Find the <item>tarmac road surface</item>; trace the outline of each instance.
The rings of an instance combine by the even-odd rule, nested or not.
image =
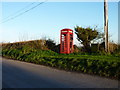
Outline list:
[[[8,59],[2,58],[2,88],[118,88],[118,80],[114,80],[97,76],[93,75],[89,75],[80,73],[69,72],[61,70],[58,70],[53,68],[40,65],[33,64],[19,61]]]

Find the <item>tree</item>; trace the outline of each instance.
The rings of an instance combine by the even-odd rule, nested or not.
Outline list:
[[[85,28],[84,28],[77,26],[73,29],[75,29],[75,33],[77,36],[78,41],[82,42],[80,43],[84,45],[84,47],[85,51],[90,52],[90,45],[91,41],[97,37],[98,35],[98,33],[96,29],[95,28],[93,29],[89,27]]]
[[[100,43],[98,44],[105,42],[104,38],[105,34],[102,32],[98,32],[98,34],[96,38],[91,41],[91,43],[95,44],[93,43]]]
[[[49,49],[54,50],[56,45],[55,41],[49,38],[50,39],[46,40],[46,44],[48,48]]]
[[[49,38],[49,39],[46,40],[46,45],[48,48],[49,49],[55,52],[59,53],[59,51],[60,45],[56,45],[56,42],[53,40]]]

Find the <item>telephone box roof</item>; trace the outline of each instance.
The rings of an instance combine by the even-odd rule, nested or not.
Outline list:
[[[72,29],[64,28],[66,29],[62,29],[61,31],[74,31]]]

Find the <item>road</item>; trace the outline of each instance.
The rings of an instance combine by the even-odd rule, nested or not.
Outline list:
[[[53,68],[40,65],[33,64],[19,61],[8,59],[2,58],[2,88],[118,88],[118,82],[119,81],[110,79],[97,76],[89,75],[80,73],[68,72],[67,71],[59,70]]]

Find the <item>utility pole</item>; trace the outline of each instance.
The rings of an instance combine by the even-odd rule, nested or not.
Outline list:
[[[109,52],[109,48],[108,37],[108,2],[107,4],[108,0],[104,0],[104,26],[105,38],[104,36],[105,40],[105,51],[108,52]]]

